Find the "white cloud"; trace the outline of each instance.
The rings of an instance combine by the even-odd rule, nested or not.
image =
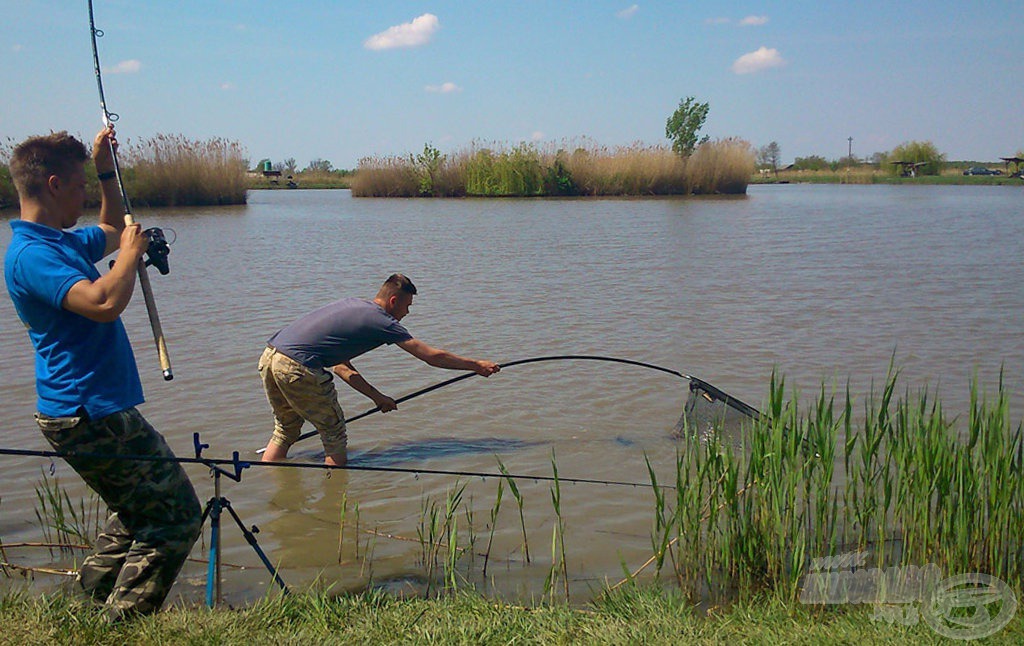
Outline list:
[[[390,27],[386,30],[370,37],[364,41],[364,47],[373,50],[416,47],[426,44],[441,27],[437,16],[427,13],[416,18],[410,22]]]
[[[229,91],[234,90],[236,86],[233,83],[229,82],[224,82],[220,85],[220,89],[225,91]]]
[[[429,85],[425,87],[427,92],[444,94],[448,93],[461,92],[462,88],[452,82],[446,82],[439,85]]]
[[[768,17],[764,16],[757,16],[751,15],[742,19],[739,23],[740,26],[760,26],[765,24],[769,21]]]
[[[631,5],[631,6],[616,13],[616,16],[623,19],[627,19],[631,18],[636,14],[640,7],[636,4]]]
[[[11,50],[16,53],[20,53],[23,49],[23,45],[19,44],[16,44],[12,45]]]
[[[107,70],[111,74],[130,74],[139,72],[142,66],[140,61],[133,59],[129,59],[120,62]]]
[[[531,141],[538,142],[543,140],[545,136],[542,131],[534,131],[530,136]]]
[[[762,46],[755,51],[740,56],[732,65],[732,71],[737,74],[742,74],[755,73],[767,69],[784,65],[785,61],[776,49]]]

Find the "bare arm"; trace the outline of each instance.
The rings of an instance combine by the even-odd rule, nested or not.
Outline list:
[[[141,227],[137,224],[124,228],[120,235],[120,246],[121,250],[110,271],[95,281],[83,279],[72,286],[62,301],[62,307],[97,322],[108,322],[116,320],[127,306],[134,290],[137,268],[144,250],[148,247],[148,241],[141,231]]]
[[[417,339],[412,339],[396,344],[401,348],[431,366],[446,369],[472,371],[479,375],[486,377],[499,371],[501,366],[493,362],[462,357],[442,349],[435,348]]]
[[[99,225],[105,232],[107,236],[107,243],[104,256],[109,255],[119,248],[121,240],[121,234],[125,226],[124,211],[120,190],[115,177],[111,177],[100,181],[101,197],[101,203],[99,215]],[[117,148],[117,143],[113,127],[108,127],[98,133],[93,143],[92,154],[95,167],[98,174],[110,173],[114,171],[113,149]]]
[[[345,362],[332,367],[331,370],[347,384],[355,390],[373,401],[382,412],[386,412],[397,409],[397,405],[393,399],[381,393],[364,378],[350,362]]]

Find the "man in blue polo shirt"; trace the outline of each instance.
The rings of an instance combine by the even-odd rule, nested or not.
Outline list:
[[[373,401],[383,414],[398,408],[395,401],[372,386],[352,364],[351,360],[383,344],[394,344],[429,365],[446,369],[471,371],[485,377],[500,371],[500,366],[494,362],[463,357],[415,339],[400,322],[408,313],[417,289],[410,279],[402,274],[393,274],[386,279],[373,300],[346,298],[333,302],[305,315],[271,336],[258,365],[266,394],[274,415],[274,431],[263,455],[263,461],[276,461],[286,458],[289,447],[300,437],[300,430],[305,420],[310,421],[318,431],[324,446],[326,464],[340,466],[347,462],[347,434],[342,410],[338,402],[332,372],[355,390]]]
[[[135,409],[145,400],[130,342],[120,317],[133,294],[138,263],[149,245],[138,224],[126,226],[114,170],[113,149],[116,145],[114,130],[107,127],[95,137],[92,154],[102,190],[98,225],[70,230],[82,215],[86,183],[84,163],[89,157],[84,144],[65,132],[27,139],[14,149],[8,167],[19,195],[20,219],[10,222],[14,233],[5,257],[5,281],[16,310],[27,329],[36,353],[37,423],[46,439],[106,503],[112,514],[97,541],[97,552],[84,560],[77,581],[92,598],[106,603],[110,620],[158,611],[200,532],[201,508],[191,483],[162,436]],[[94,264],[118,249],[119,253],[109,272],[102,276]],[[116,459],[117,455],[141,455],[168,459],[151,461]]]

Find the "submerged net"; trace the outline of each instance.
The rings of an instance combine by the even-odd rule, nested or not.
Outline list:
[[[706,440],[716,437],[728,436],[733,437],[737,436],[745,429],[749,429],[761,415],[757,410],[706,382],[694,377],[689,377],[689,394],[683,408],[683,412],[672,432],[673,437],[688,437]]]

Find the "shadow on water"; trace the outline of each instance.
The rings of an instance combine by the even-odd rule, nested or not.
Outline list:
[[[349,466],[380,467],[393,466],[415,461],[488,453],[510,452],[541,444],[541,442],[533,442],[515,439],[490,437],[470,439],[456,438],[435,438],[406,442],[383,448],[349,452]]]

